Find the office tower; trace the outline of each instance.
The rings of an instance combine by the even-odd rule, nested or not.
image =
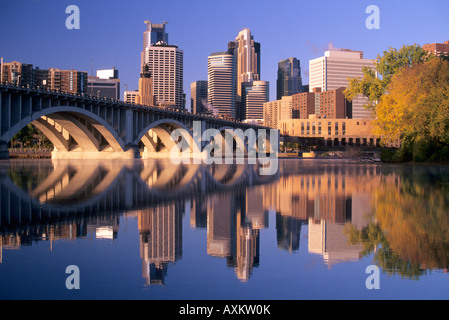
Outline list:
[[[218,115],[235,118],[236,114],[235,113],[236,81],[236,60],[233,54],[226,52],[217,52],[211,54],[208,58],[208,81],[207,100],[213,109],[217,110]]]
[[[144,37],[143,41],[144,49],[149,46],[153,45],[159,42],[163,42],[167,44],[169,43],[168,38],[168,34],[165,30],[165,25],[169,22],[164,22],[160,24],[155,24],[150,21],[146,20],[144,23],[147,25],[147,29],[144,33]]]
[[[191,112],[195,114],[204,114],[210,112],[207,108],[207,95],[208,81],[200,80],[202,81],[196,81],[192,83],[191,84]]]
[[[445,41],[444,43],[438,43],[426,44],[422,46],[423,49],[435,55],[436,56],[448,56],[449,54],[449,41]]]
[[[141,66],[148,65],[148,71],[152,74],[153,88],[153,93],[155,100],[155,104],[161,106],[166,107],[185,108],[185,99],[183,89],[183,50],[179,49],[177,45],[168,45],[168,36],[165,32],[165,23],[158,25],[146,21],[147,29],[144,33],[144,47],[141,58]],[[157,43],[152,42],[157,40]]]
[[[21,63],[16,61],[5,63],[2,58],[1,68],[0,66],[1,71],[0,82],[2,83],[17,84],[15,85],[25,86],[29,85],[31,87],[35,87],[34,78],[34,70],[32,64]]]
[[[118,77],[118,71],[115,68],[111,69],[97,70],[96,76],[88,76],[88,94],[93,96],[107,98],[116,100],[120,100],[120,81]]]
[[[303,92],[303,87],[302,82],[300,62],[297,58],[289,58],[279,61],[278,66],[277,91],[277,100],[279,100],[284,96],[290,96],[298,93]]]
[[[124,94],[124,101],[127,103],[136,104],[140,101],[139,98],[139,94],[138,90],[134,90],[136,91],[125,91]]]
[[[145,65],[145,56],[144,58],[146,48],[156,44],[157,43],[161,43],[168,44],[168,34],[165,30],[165,26],[167,22],[160,24],[154,24],[150,21],[146,20],[144,22],[147,26],[147,30],[143,34],[143,50],[141,54],[141,66]]]
[[[151,73],[153,81],[153,93],[155,97],[155,103],[160,106],[183,108],[184,104],[183,79],[183,51],[174,45],[169,45],[161,43],[156,44],[145,48],[144,59],[144,64],[148,66],[148,71]]]
[[[263,118],[264,122],[263,125],[274,129],[278,129],[278,124],[280,121],[284,121],[292,119],[292,106],[293,96],[284,96],[279,100],[264,103],[263,108],[264,106],[264,113]]]
[[[154,106],[154,100],[153,89],[152,76],[147,65],[144,65],[141,72],[139,82],[139,90],[138,88],[139,95],[137,103],[140,104],[147,106]]]
[[[354,51],[345,49],[327,51],[323,57],[315,59],[309,61],[309,68],[310,76],[309,91],[312,92],[314,88],[321,88],[321,91],[326,91],[348,86],[348,78],[363,77],[363,73],[362,68],[366,66],[375,69],[375,60],[368,59],[364,59],[362,51]],[[363,107],[367,102],[366,98],[360,95],[353,100],[353,110],[352,117],[358,119],[371,117],[371,112]]]
[[[234,42],[228,43],[228,51],[236,56],[237,68],[237,101],[240,101],[243,94],[242,83],[260,80],[260,43],[255,42],[253,37],[249,29],[246,28],[240,31]]]
[[[269,101],[269,82],[265,81],[253,81],[251,82],[242,82],[242,110],[241,119],[249,121],[258,121],[263,122],[263,104]]]

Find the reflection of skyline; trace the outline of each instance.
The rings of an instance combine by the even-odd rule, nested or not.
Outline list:
[[[194,168],[169,166],[165,163],[153,162],[146,164],[107,167],[99,165],[98,172],[84,170],[80,167],[57,167],[53,170],[45,169],[46,174],[38,179],[40,184],[9,175],[0,175],[2,197],[0,203],[1,216],[0,225],[0,262],[4,257],[4,249],[16,249],[40,241],[74,240],[78,238],[117,239],[120,216],[135,215],[137,219],[142,267],[142,274],[146,285],[164,284],[169,266],[182,258],[183,250],[183,217],[187,216],[190,228],[206,229],[207,235],[207,254],[225,261],[227,267],[232,268],[240,281],[248,281],[255,269],[261,264],[260,230],[269,228],[269,215],[274,214],[277,248],[293,253],[297,252],[305,239],[309,253],[320,255],[327,266],[340,262],[358,260],[363,249],[362,244],[349,244],[345,226],[350,225],[361,231],[367,225],[376,206],[372,196],[381,184],[387,182],[397,186],[398,176],[390,172],[384,173],[380,166],[317,165],[308,167],[306,163],[293,167],[287,161],[281,168],[280,176],[271,181],[260,181],[251,166],[201,167]],[[63,186],[77,185],[78,199]],[[91,172],[97,179],[80,179],[84,172]],[[308,231],[307,238],[300,239],[302,229]],[[66,194],[71,201],[66,202],[60,196]],[[49,179],[56,181],[53,187],[48,183]],[[61,178],[53,179],[57,171]],[[32,192],[37,198],[28,197]],[[44,193],[53,196],[42,197]],[[46,190],[40,193],[34,190]],[[94,196],[91,190],[97,190]]]

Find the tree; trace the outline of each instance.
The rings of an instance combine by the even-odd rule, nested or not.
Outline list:
[[[394,48],[390,48],[388,51],[384,51],[382,56],[378,54],[375,65],[375,70],[368,67],[363,67],[363,72],[364,76],[360,79],[356,78],[349,79],[348,87],[344,92],[347,99],[351,101],[358,95],[362,95],[368,98],[367,108],[375,109],[376,104],[387,91],[388,86],[393,76],[398,72],[405,67],[409,67],[415,64],[424,62],[428,59],[431,59],[426,51],[416,44],[414,45],[405,45],[398,50]]]
[[[415,160],[426,160],[437,149],[449,146],[449,62],[439,59],[429,59],[431,60],[400,69],[390,80],[387,89],[388,93],[382,95],[376,107],[375,129],[377,134],[381,136],[386,143],[401,140],[412,145]],[[424,152],[425,154],[419,155],[415,152]]]

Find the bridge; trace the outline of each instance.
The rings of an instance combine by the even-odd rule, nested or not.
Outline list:
[[[44,133],[54,146],[52,159],[111,159],[166,158],[178,152],[183,155],[204,158],[216,153],[249,157],[261,154],[276,154],[278,150],[279,131],[264,127],[208,115],[196,115],[184,110],[171,109],[131,104],[125,102],[86,95],[1,84],[0,89],[0,159],[9,158],[8,143],[15,134],[30,123]]]
[[[244,192],[248,187],[272,183],[278,179],[278,175],[263,176],[258,171],[259,164],[205,165],[180,164],[175,166],[169,159],[145,160],[49,160],[40,160],[39,172],[30,168],[29,162],[17,161],[0,165],[0,232],[12,232],[34,226],[91,216],[109,215],[115,212],[128,212],[158,206],[177,201],[218,194],[237,192]]]

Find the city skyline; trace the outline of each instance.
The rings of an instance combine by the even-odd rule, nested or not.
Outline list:
[[[142,33],[146,28],[144,21],[149,20],[155,23],[167,22],[166,31],[170,36],[170,43],[181,47],[185,53],[184,70],[184,91],[186,95],[186,106],[190,109],[190,83],[207,78],[207,57],[213,52],[224,51],[228,42],[244,28],[249,28],[261,46],[261,79],[274,84],[277,79],[277,65],[279,60],[294,57],[302,61],[303,84],[309,84],[308,61],[322,56],[327,49],[340,48],[364,51],[366,59],[373,59],[390,47],[398,48],[405,44],[442,43],[447,40],[448,21],[444,18],[445,7],[449,8],[449,4],[444,1],[431,1],[424,7],[416,3],[399,4],[377,1],[381,16],[380,30],[368,30],[364,24],[368,16],[364,10],[372,3],[365,1],[347,1],[343,4],[320,0],[319,6],[322,10],[316,11],[317,3],[283,1],[274,8],[270,2],[260,1],[257,6],[250,2],[239,3],[239,10],[232,10],[238,3],[232,1],[216,16],[217,4],[206,6],[204,1],[197,2],[193,5],[177,1],[149,4],[138,1],[129,3],[125,8],[115,3],[99,1],[92,3],[81,1],[74,2],[80,9],[80,30],[68,30],[65,26],[65,8],[72,3],[56,1],[30,1],[3,1],[0,5],[0,12],[5,13],[0,22],[1,29],[10,31],[0,33],[0,42],[10,44],[3,47],[0,53],[5,62],[18,61],[43,68],[74,69],[91,73],[99,69],[109,69],[115,66],[120,72],[122,88],[121,99],[126,85],[130,91],[137,89],[140,71],[140,56],[142,44]],[[269,100],[276,100],[276,85],[271,85]],[[248,10],[252,10],[254,19],[244,15]],[[428,20],[440,22],[429,25]],[[298,8],[298,10],[286,10],[286,8]],[[34,50],[25,50],[31,46]]]

